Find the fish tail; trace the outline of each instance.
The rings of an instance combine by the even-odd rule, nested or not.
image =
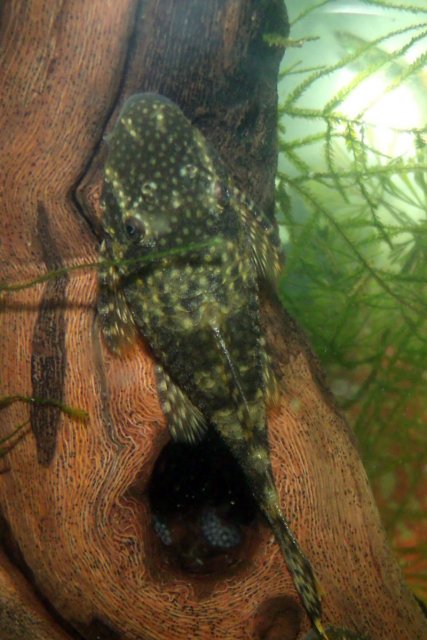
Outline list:
[[[232,420],[231,416],[217,415],[214,420],[218,430],[236,457],[249,481],[254,497],[269,523],[279,545],[286,563],[304,607],[312,623],[322,640],[329,640],[321,622],[322,612],[320,592],[319,586],[310,563],[305,556],[293,534],[281,510],[279,500],[272,473],[265,430],[254,427],[247,429],[243,439],[241,425]],[[252,417],[252,424],[263,424]],[[251,409],[245,407],[246,413]],[[241,410],[243,418],[245,412]]]
[[[302,602],[310,619],[322,639],[327,640],[327,635],[321,622],[322,612],[320,587],[309,561],[305,556],[287,523],[280,509],[276,490],[272,478],[268,491],[268,497],[263,506],[264,513],[273,531]]]

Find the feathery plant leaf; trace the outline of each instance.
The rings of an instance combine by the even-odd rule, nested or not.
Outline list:
[[[305,18],[311,13],[316,10],[326,5],[330,0],[321,0],[317,2],[313,2],[310,4],[292,20],[290,21],[290,25],[293,26]]]
[[[402,35],[408,32],[420,29],[420,25],[416,24],[401,28],[393,31],[385,35],[366,43],[354,52],[347,55],[342,58],[335,64],[314,72],[299,84],[287,97],[281,109],[286,112],[292,105],[296,103],[310,86],[321,78],[334,72],[345,68],[352,63],[358,60],[368,52],[384,42],[389,38]],[[371,73],[364,72],[363,75],[366,77],[385,64],[385,60],[382,60],[378,63],[374,64]],[[326,110],[327,114],[331,109]]]
[[[20,394],[0,396],[0,411],[18,402],[37,405],[57,408],[70,417],[77,420],[84,421],[88,419],[89,415],[85,410],[68,405],[56,399],[30,396]],[[26,419],[12,430],[11,432],[0,438],[0,458],[6,456],[31,429],[30,423],[30,419]],[[4,472],[3,469],[0,473]]]
[[[213,238],[208,241],[188,243],[182,246],[139,256],[134,258],[119,260],[98,261],[90,263],[84,263],[72,265],[55,270],[50,271],[25,282],[14,283],[0,282],[0,295],[20,291],[57,278],[70,272],[110,266],[141,265],[151,263],[166,257],[185,255],[189,253],[196,252],[208,246],[216,245],[221,243],[221,238]]]
[[[51,406],[59,409],[68,416],[81,420],[85,420],[89,417],[88,413],[84,410],[67,405],[62,402],[55,399],[21,395],[22,394],[16,394],[14,395],[4,396],[0,397],[0,410],[5,408],[17,402],[23,402],[29,404],[34,404],[42,406]]]
[[[394,60],[400,58],[415,44],[419,41],[425,39],[427,35],[427,31],[423,31],[414,37],[407,43],[399,49],[380,58],[378,61],[371,64],[357,75],[348,85],[336,93],[332,99],[324,106],[324,112],[327,114],[344,101],[346,97],[352,93],[364,80],[383,67],[389,65]],[[420,62],[409,66],[403,70],[401,74],[389,85],[390,88],[384,88],[383,93],[401,85],[406,78],[410,77],[423,66],[425,60],[425,56],[420,56]],[[379,38],[373,43],[369,47],[363,46],[354,54],[356,56],[350,61],[352,62],[370,50],[376,48],[378,43],[382,43],[390,37],[404,33],[407,29],[392,32]],[[370,104],[358,115],[359,119],[369,108]],[[418,29],[426,24],[412,27],[410,29]]]
[[[402,560],[408,580],[419,597],[427,601],[427,520],[427,484],[425,471],[427,456],[427,215],[427,111],[425,106],[427,47],[427,23],[409,24],[410,14],[427,14],[427,8],[376,0],[361,0],[357,6],[372,5],[380,8],[377,32],[371,29],[372,16],[358,22],[371,37],[365,40],[356,32],[342,32],[340,16],[328,16],[329,34],[303,51],[305,60],[294,63],[297,52],[287,52],[282,72],[283,92],[279,107],[279,168],[277,182],[278,223],[285,225],[286,268],[280,289],[284,304],[303,324],[329,375],[331,385],[358,436],[362,455],[389,535]],[[328,11],[327,3],[312,1],[292,23],[297,26],[291,37],[298,38],[325,32],[324,22],[318,16]],[[399,28],[387,28],[387,10],[399,11]],[[287,0],[288,11],[299,13],[298,0]],[[367,83],[375,76],[375,92]]]
[[[385,9],[389,9],[413,13],[423,13],[427,14],[427,8],[421,6],[411,5],[403,3],[396,4],[385,0],[364,0],[365,4],[371,5],[378,6]]]
[[[427,51],[405,69],[384,88],[383,95],[392,91],[403,83],[406,79],[413,78],[416,73],[423,70],[427,62]],[[361,119],[374,103],[374,101],[370,101],[360,112],[357,117]],[[427,30],[412,40],[415,42],[422,39],[426,40],[427,36]]]

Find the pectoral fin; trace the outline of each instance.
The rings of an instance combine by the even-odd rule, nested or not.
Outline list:
[[[265,391],[265,403],[267,408],[277,407],[280,401],[280,393],[277,378],[273,370],[270,355],[265,351],[264,344],[263,347],[263,376]]]
[[[157,365],[156,370],[158,389],[163,411],[167,419],[168,427],[172,437],[175,441],[184,442],[191,444],[195,444],[203,438],[207,429],[207,425],[204,417],[197,407],[195,407],[187,396],[173,381],[160,365]]]
[[[99,276],[100,290],[97,308],[102,333],[105,340],[110,351],[114,353],[120,353],[135,340],[137,333],[134,321],[121,288],[119,276],[115,267],[111,266],[100,270]],[[101,257],[108,259],[109,257],[105,252],[104,242],[101,251]]]
[[[237,196],[238,202],[238,210],[241,217],[249,231],[250,243],[253,263],[259,277],[266,279],[273,286],[275,286],[282,267],[282,256],[280,240],[274,227],[261,211],[257,210],[253,202],[248,199]]]

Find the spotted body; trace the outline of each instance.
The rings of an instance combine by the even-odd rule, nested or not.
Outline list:
[[[176,105],[165,98],[151,94],[141,94],[130,97],[108,139],[109,152],[105,168],[103,196],[105,235],[101,250],[103,259],[116,263],[100,272],[100,293],[98,310],[105,339],[111,351],[118,353],[139,333],[147,340],[157,360],[158,389],[171,434],[177,440],[197,442],[209,428],[216,429],[238,461],[259,504],[275,534],[304,605],[318,633],[326,639],[320,620],[321,608],[317,585],[311,567],[294,538],[281,511],[271,469],[266,424],[266,409],[275,396],[275,381],[270,369],[260,323],[258,284],[262,278],[274,283],[280,270],[280,250],[272,226],[236,187],[216,153]]]

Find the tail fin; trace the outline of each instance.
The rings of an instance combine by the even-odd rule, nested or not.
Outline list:
[[[274,533],[303,604],[312,623],[323,640],[327,640],[327,635],[321,622],[322,610],[321,604],[320,589],[312,568],[291,531],[280,509],[276,490],[272,478],[268,493],[268,498],[260,501],[260,505]]]
[[[268,450],[268,438],[265,423],[265,405],[256,398],[248,403],[238,369],[236,369],[220,328],[212,323],[211,328],[225,360],[235,386],[235,397],[237,401],[237,413],[241,419],[236,424],[236,416],[228,411],[213,417],[213,421],[221,435],[232,451],[249,480],[253,493],[272,528],[303,604],[315,628],[323,640],[329,640],[321,622],[321,603],[319,587],[310,564],[300,548],[287,523],[280,508],[279,500],[273,477]]]

